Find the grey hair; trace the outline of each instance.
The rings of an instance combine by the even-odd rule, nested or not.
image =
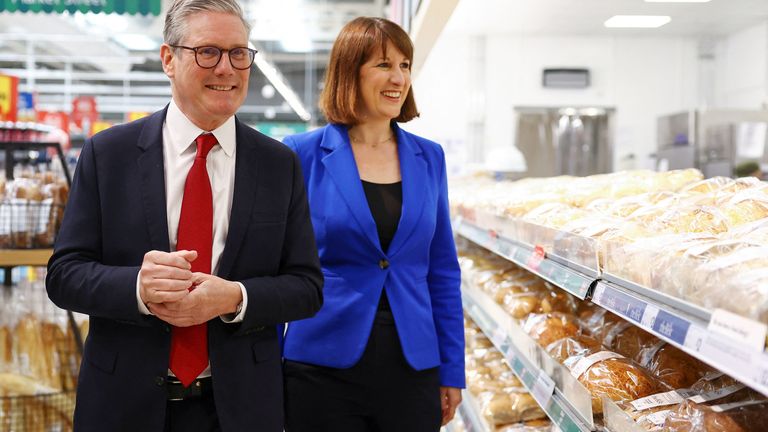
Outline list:
[[[170,45],[176,45],[181,44],[183,38],[187,33],[187,18],[194,13],[203,12],[220,12],[234,15],[240,18],[247,33],[250,36],[251,26],[246,20],[242,9],[236,0],[174,0],[166,14],[164,30],[163,34],[165,42]]]

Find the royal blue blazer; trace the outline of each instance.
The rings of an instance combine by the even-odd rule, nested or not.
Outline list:
[[[298,154],[303,171],[324,279],[324,304],[316,316],[290,323],[286,335],[284,353],[286,359],[335,368],[347,368],[355,365],[362,356],[370,335],[382,289],[386,290],[406,361],[416,370],[438,367],[442,386],[465,387],[463,320],[460,287],[460,272],[449,216],[445,158],[442,148],[437,144],[402,130],[395,124],[402,179],[403,200],[401,218],[395,235],[386,253],[381,249],[375,222],[369,208],[349,140],[346,125],[331,124],[317,130],[284,138],[284,142]]]

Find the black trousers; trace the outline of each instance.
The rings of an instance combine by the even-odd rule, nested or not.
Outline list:
[[[167,402],[166,419],[164,432],[220,432],[220,428],[213,395],[209,394],[200,397]]]
[[[286,361],[284,366],[286,409],[286,432],[438,432],[441,426],[440,382],[438,368],[416,371],[405,360],[391,313],[387,311],[379,311],[362,358],[356,365],[348,369],[337,369],[290,361]]]

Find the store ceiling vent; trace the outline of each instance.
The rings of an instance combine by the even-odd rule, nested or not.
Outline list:
[[[581,89],[589,87],[590,83],[590,77],[589,70],[584,68],[548,68],[543,70],[542,79],[543,88],[574,89]]]

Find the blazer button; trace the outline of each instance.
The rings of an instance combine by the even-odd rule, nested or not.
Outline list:
[[[160,376],[156,376],[155,378],[155,382],[157,386],[161,386],[165,385],[165,378]]]
[[[379,261],[379,265],[382,270],[384,270],[388,268],[389,267],[389,263],[386,259],[382,259]]]

